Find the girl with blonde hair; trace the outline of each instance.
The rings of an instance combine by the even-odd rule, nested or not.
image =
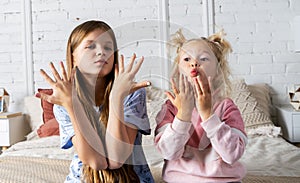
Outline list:
[[[238,161],[244,153],[247,142],[247,137],[245,132],[244,125],[240,112],[237,107],[229,97],[230,89],[230,82],[229,78],[230,74],[227,58],[231,50],[229,42],[224,39],[224,32],[222,31],[207,38],[199,38],[187,40],[179,29],[173,36],[171,40],[171,45],[175,46],[177,55],[174,62],[174,68],[171,81],[172,87],[172,92],[168,91],[166,93],[168,99],[162,107],[156,118],[157,126],[155,130],[155,143],[158,150],[162,155],[165,160],[163,170],[163,179],[167,182],[240,182],[246,173],[244,166]]]
[[[56,118],[59,123],[61,147],[65,149],[75,146],[75,153],[70,166],[70,172],[65,181],[66,182],[105,182],[109,183],[114,182],[122,183],[141,182],[154,182],[149,168],[147,164],[141,144],[142,134],[146,135],[150,134],[150,125],[146,110],[145,95],[145,87],[149,85],[148,81],[136,83],[133,80],[143,61],[143,56],[135,65],[136,54],[132,56],[129,63],[125,69],[124,64],[124,59],[122,55],[118,62],[117,42],[113,31],[109,25],[101,21],[92,20],[83,23],[76,27],[72,32],[68,40],[67,51],[67,72],[62,62],[60,63],[61,73],[60,75],[52,63],[50,65],[54,78],[50,78],[42,69],[41,74],[52,87],[53,91],[52,95],[37,93],[36,96],[55,104],[54,107],[54,113]]]

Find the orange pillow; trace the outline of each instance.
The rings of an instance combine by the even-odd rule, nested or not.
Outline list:
[[[56,119],[54,118],[41,125],[37,131],[37,133],[39,137],[46,137],[55,135],[59,135],[59,125]]]
[[[57,121],[55,118],[53,111],[53,104],[50,103],[44,100],[41,100],[41,105],[43,110],[43,114],[42,115],[44,124],[39,127],[38,132],[39,137],[43,137],[55,135],[59,135],[59,126]],[[50,95],[54,92],[53,91],[52,89],[38,89],[38,92]]]

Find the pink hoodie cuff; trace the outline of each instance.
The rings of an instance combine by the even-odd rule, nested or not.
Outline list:
[[[188,133],[192,125],[192,123],[190,122],[181,121],[181,120],[176,117],[175,117],[173,122],[172,125],[172,129],[178,133],[179,134],[184,134]]]
[[[217,115],[213,114],[212,116],[205,121],[201,123],[202,126],[205,131],[206,131],[208,138],[212,137],[217,131],[220,127],[222,123]]]

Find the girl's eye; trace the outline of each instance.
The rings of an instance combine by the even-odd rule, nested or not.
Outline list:
[[[90,44],[92,45],[89,45],[85,48],[92,49],[93,49],[97,46],[94,44]]]
[[[111,51],[113,49],[110,47],[105,47],[104,46],[105,50]]]
[[[190,58],[186,57],[188,58],[184,58],[184,61],[188,62],[189,60],[190,62]]]
[[[208,58],[204,57],[199,59],[202,61],[208,61]]]

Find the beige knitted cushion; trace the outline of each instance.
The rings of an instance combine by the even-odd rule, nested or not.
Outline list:
[[[264,109],[263,106],[268,106],[268,104],[260,104],[248,87],[244,80],[239,80],[234,82],[233,81],[232,92],[232,96],[231,96],[233,100],[239,109],[242,115],[242,117],[244,121],[246,130],[253,129],[255,129],[259,127],[269,127],[267,126],[274,127],[273,123],[270,118],[270,114],[268,113],[268,109]]]

